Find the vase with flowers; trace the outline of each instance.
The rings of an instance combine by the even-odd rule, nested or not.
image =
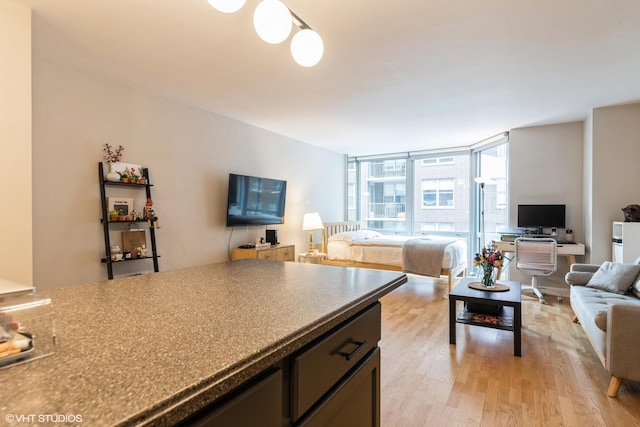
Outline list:
[[[110,171],[106,175],[106,179],[109,181],[116,182],[120,181],[120,177],[116,170],[117,169],[116,165],[122,158],[122,152],[125,148],[121,145],[114,149],[110,144],[106,143],[103,149],[104,156],[105,160],[109,163],[110,167]]]
[[[482,286],[489,288],[495,287],[496,281],[496,276],[499,269],[503,263],[503,254],[499,251],[497,251],[492,248],[483,247],[480,253],[476,253],[474,259],[474,266],[478,266]]]

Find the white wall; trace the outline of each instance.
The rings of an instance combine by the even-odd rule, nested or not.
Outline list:
[[[591,168],[593,172],[591,177],[592,181],[591,196],[593,202],[591,206],[592,214],[588,220],[591,228],[591,262],[598,263],[612,259],[611,248],[612,222],[625,220],[620,209],[629,204],[640,204],[640,168],[639,164],[640,154],[640,104],[597,108],[592,111],[592,151],[590,155]]]
[[[2,1],[0,5],[0,148],[3,154],[3,161],[0,170],[0,199],[2,203],[0,220],[0,277],[30,286],[33,282],[32,206],[31,83],[31,10],[13,2]]]
[[[584,241],[583,192],[583,137],[584,126],[581,121],[563,124],[514,129],[510,131],[509,164],[509,194],[510,222],[512,229],[517,227],[517,204],[567,204],[567,228],[574,229],[574,240]],[[566,257],[558,257],[558,272],[549,278],[540,279],[540,285],[565,287],[563,278],[569,267]],[[509,273],[511,279],[529,283],[530,278],[510,268]],[[558,229],[559,234],[565,233],[563,229]]]
[[[280,242],[297,244],[297,252],[305,251],[309,235],[301,230],[303,213],[308,210],[318,210],[324,221],[338,221],[343,219],[345,156],[147,93],[52,62],[37,53],[34,57],[33,155],[34,235],[34,283],[41,289],[106,279],[106,267],[99,262],[104,253],[97,168],[105,142],[125,146],[123,161],[149,167],[155,211],[160,220],[157,237],[161,271],[227,260],[229,240],[231,247],[254,242],[257,236],[264,236],[265,227],[240,228],[231,233],[225,226],[228,173],[232,172],[288,180],[285,224],[278,226]],[[150,260],[127,264],[133,268],[128,271],[121,265],[116,266],[118,272],[134,272],[143,265],[153,270]],[[135,207],[141,209],[145,201],[142,191]]]

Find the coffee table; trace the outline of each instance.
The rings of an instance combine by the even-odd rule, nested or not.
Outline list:
[[[498,292],[473,289],[469,287],[469,283],[478,282],[478,278],[463,278],[449,294],[449,302],[450,344],[456,344],[456,323],[460,323],[511,331],[514,333],[514,355],[521,358],[521,286],[519,282],[509,281],[498,281],[498,283],[509,285],[509,291]],[[465,307],[460,313],[456,312],[456,301],[463,301],[477,307],[487,306],[491,309],[502,307],[500,315],[476,313],[470,311]]]

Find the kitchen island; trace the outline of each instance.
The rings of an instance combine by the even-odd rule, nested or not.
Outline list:
[[[55,315],[58,346],[54,355],[0,371],[0,418],[16,425],[28,425],[18,421],[26,416],[46,414],[81,417],[81,421],[68,424],[97,425],[174,425],[203,409],[212,408],[265,375],[282,391],[278,399],[285,400],[278,409],[282,416],[281,425],[295,425],[311,412],[315,403],[304,404],[311,394],[304,390],[303,378],[307,353],[353,328],[364,328],[362,319],[375,319],[379,333],[379,298],[406,282],[406,275],[395,272],[260,260],[243,260],[137,276],[41,292],[52,299]],[[345,364],[379,351],[377,343],[364,340],[345,350]],[[374,347],[357,353],[365,344]],[[295,378],[298,368],[300,372],[300,385]],[[295,395],[291,403],[286,396]],[[286,390],[293,384],[295,391]]]

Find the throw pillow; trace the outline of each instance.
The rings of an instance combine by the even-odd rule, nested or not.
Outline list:
[[[603,331],[607,331],[607,315],[608,309],[603,309],[605,310],[599,310],[594,319],[596,326]]]
[[[570,285],[586,285],[592,277],[593,273],[588,272],[576,271],[569,271],[565,276],[565,281]]]
[[[630,289],[631,292],[638,298],[640,298],[640,276],[632,285]]]
[[[623,294],[627,292],[638,276],[640,272],[640,265],[616,263],[606,261],[602,264],[589,281],[586,286],[602,290],[619,294]]]

